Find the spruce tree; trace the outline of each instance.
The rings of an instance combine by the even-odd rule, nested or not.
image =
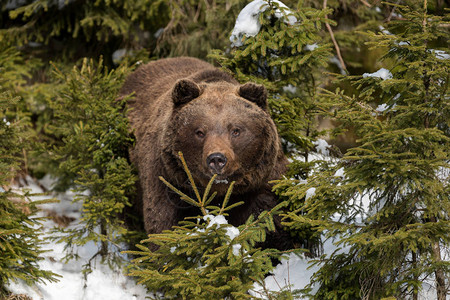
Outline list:
[[[43,260],[42,255],[45,251],[41,250],[45,239],[41,237],[42,218],[37,217],[38,205],[49,201],[32,201],[30,192],[23,193],[12,189],[11,183],[16,176],[24,170],[24,154],[29,148],[30,132],[29,128],[30,122],[27,114],[20,110],[22,99],[14,95],[14,83],[17,84],[23,80],[22,76],[26,74],[27,67],[20,63],[24,63],[17,50],[0,44],[0,173],[0,298],[4,298],[9,293],[6,286],[8,282],[21,280],[30,285],[35,283],[49,281],[56,281],[57,275],[49,271],[42,270],[39,265],[39,261]]]
[[[357,92],[353,96],[340,89],[323,94],[333,112],[329,115],[342,124],[340,130],[353,126],[358,137],[358,146],[350,149],[340,161],[325,163],[310,176],[306,182],[280,181],[276,188],[284,195],[292,199],[306,199],[296,212],[288,213],[289,226],[301,227],[308,223],[328,238],[334,239],[338,249],[330,255],[321,257],[317,262],[320,268],[313,278],[312,284],[319,288],[311,297],[315,299],[377,299],[389,297],[418,299],[419,292],[427,282],[432,282],[436,289],[436,299],[443,300],[448,293],[447,283],[450,267],[450,262],[443,259],[442,254],[448,251],[450,239],[449,143],[450,139],[449,83],[450,65],[448,50],[449,30],[444,25],[449,16],[434,16],[427,13],[427,0],[419,4],[413,2],[405,6],[396,5],[397,12],[404,18],[387,23],[382,32],[367,32],[372,47],[384,47],[383,64],[388,68],[358,76],[340,76],[340,81],[352,84]]]
[[[36,1],[8,1],[0,6],[0,40],[5,40],[11,44],[21,46],[23,50],[47,60],[60,61],[72,61],[85,57],[97,58],[102,54],[105,58],[105,62],[109,67],[113,62],[113,53],[119,49],[128,50],[128,54],[133,56],[144,47],[153,48],[156,41],[155,34],[159,28],[163,27],[168,23],[170,12],[166,1],[160,0],[128,1],[124,0],[116,1],[103,0],[89,1],[57,0],[38,0]]]
[[[134,193],[137,177],[133,167],[128,159],[128,150],[133,144],[134,139],[129,129],[124,104],[128,98],[116,100],[118,91],[129,69],[124,66],[111,71],[104,67],[101,60],[97,63],[92,60],[85,59],[80,67],[75,67],[69,72],[64,72],[55,67],[54,75],[59,87],[55,98],[50,102],[53,113],[52,124],[47,128],[48,132],[58,137],[61,141],[53,146],[52,157],[60,166],[54,175],[59,179],[58,184],[65,188],[70,187],[74,188],[77,195],[73,201],[81,201],[83,209],[80,226],[62,230],[59,240],[65,243],[68,250],[67,259],[77,258],[77,247],[92,241],[98,245],[98,251],[85,267],[84,272],[90,272],[90,263],[94,257],[99,256],[103,262],[116,266],[122,262],[117,250],[123,250],[126,232],[122,217],[126,207],[132,206],[130,199]]]

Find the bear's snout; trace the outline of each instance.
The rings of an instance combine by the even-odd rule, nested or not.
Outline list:
[[[221,174],[221,173],[227,162],[227,160],[226,156],[221,153],[217,152],[211,154],[207,157],[206,162],[209,168],[216,174]]]

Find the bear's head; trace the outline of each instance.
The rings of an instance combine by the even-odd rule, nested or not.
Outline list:
[[[225,82],[197,83],[188,79],[178,80],[171,92],[171,96],[173,103],[173,112],[164,136],[165,165],[169,168],[176,169],[173,173],[181,185],[186,185],[185,178],[177,153],[181,150],[197,185],[204,188],[214,174],[218,175],[212,188],[220,195],[225,193],[230,182],[235,181],[234,192],[243,193],[259,189],[263,185],[267,183],[270,174],[275,165],[279,151],[279,140],[276,128],[267,110],[267,92],[264,86],[251,83],[240,85]]]

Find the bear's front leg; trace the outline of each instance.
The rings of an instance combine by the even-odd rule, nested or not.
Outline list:
[[[148,186],[148,190],[143,192],[143,214],[145,231],[149,234],[160,233],[164,230],[168,230],[178,224],[179,218],[178,209],[174,204],[173,196],[168,192],[166,187],[157,179],[158,182],[154,182]]]

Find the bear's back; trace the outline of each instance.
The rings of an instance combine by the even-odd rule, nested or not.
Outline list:
[[[136,101],[129,101],[131,106],[139,105],[139,102],[150,100],[145,97],[150,95],[153,100],[168,90],[179,79],[188,77],[195,73],[209,69],[215,69],[212,65],[195,58],[183,57],[179,58],[169,58],[150,62],[147,64],[140,67],[134,72],[128,76],[120,92],[121,96],[130,94],[134,92]]]

